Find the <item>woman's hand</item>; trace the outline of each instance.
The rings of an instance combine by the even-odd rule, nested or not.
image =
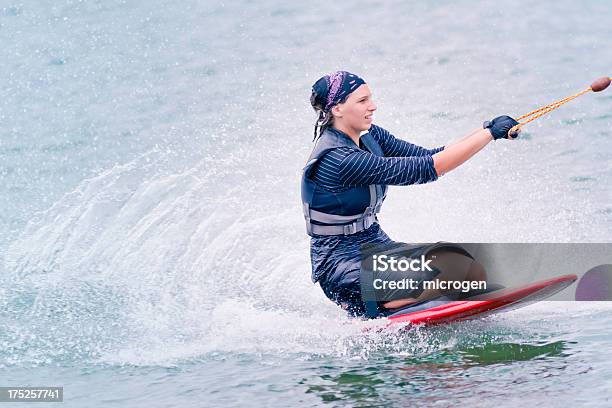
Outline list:
[[[520,130],[513,137],[509,136],[508,131],[513,127],[520,123],[516,121],[516,120],[509,116],[504,115],[494,118],[493,120],[484,122],[483,128],[489,129],[494,140],[497,140],[502,138],[509,139],[514,139],[518,137]]]

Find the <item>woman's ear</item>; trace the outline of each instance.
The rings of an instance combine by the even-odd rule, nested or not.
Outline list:
[[[342,110],[339,104],[332,107],[331,111],[333,115],[333,116],[341,118],[343,116],[342,111]]]

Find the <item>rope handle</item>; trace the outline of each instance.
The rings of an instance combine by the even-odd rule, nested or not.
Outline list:
[[[599,92],[604,90],[609,86],[612,81],[612,77],[605,76],[598,79],[593,82],[590,87],[573,95],[547,105],[534,110],[524,115],[520,116],[517,120],[519,123],[510,129],[508,132],[509,137],[516,138],[522,127],[526,124],[558,108],[564,104],[584,94],[592,91],[595,92]]]

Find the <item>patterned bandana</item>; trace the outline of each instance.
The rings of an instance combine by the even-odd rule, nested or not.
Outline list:
[[[339,103],[342,103],[348,96],[351,93],[366,82],[363,79],[356,75],[345,71],[337,71],[321,78],[313,85],[313,89],[322,97],[325,98],[324,112],[328,112],[331,108]]]

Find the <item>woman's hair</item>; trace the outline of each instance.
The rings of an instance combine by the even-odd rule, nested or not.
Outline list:
[[[320,95],[313,89],[310,99],[311,104],[314,110],[318,113],[318,117],[314,129],[314,135],[313,142],[317,140],[323,133],[327,128],[333,124],[333,116],[330,110],[325,113],[324,108],[326,102],[324,98]]]

